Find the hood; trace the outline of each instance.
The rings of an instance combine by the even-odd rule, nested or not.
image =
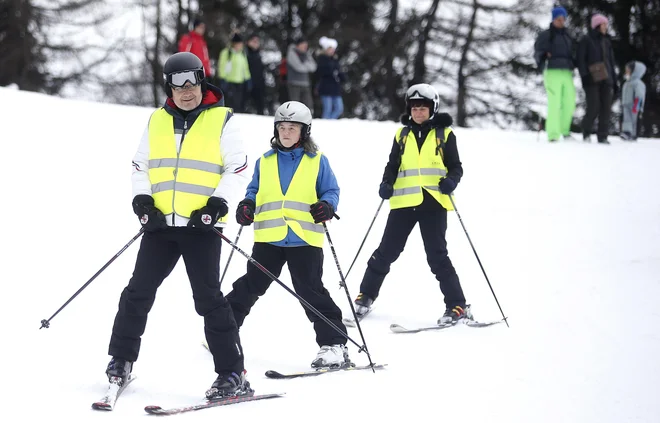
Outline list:
[[[452,125],[453,121],[452,117],[447,113],[437,113],[432,119],[428,121],[423,123],[422,125],[430,125],[437,128],[443,128],[448,127]],[[409,114],[403,114],[400,119],[400,121],[403,125],[410,126],[415,124],[411,118]]]
[[[634,67],[630,77],[630,81],[637,80],[641,79],[645,73],[647,69],[645,65],[641,62],[637,61],[634,62]]]

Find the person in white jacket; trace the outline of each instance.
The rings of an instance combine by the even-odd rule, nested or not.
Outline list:
[[[206,394],[209,399],[227,396],[245,395],[252,392],[245,376],[244,359],[238,330],[231,308],[220,290],[219,265],[222,240],[212,229],[224,227],[229,203],[235,201],[248,183],[247,160],[239,125],[230,108],[224,107],[222,91],[207,83],[201,61],[193,53],[181,52],[170,57],[164,65],[165,87],[168,97],[164,106],[152,114],[133,161],[132,183],[134,196],[133,209],[145,231],[141,243],[133,275],[121,295],[109,345],[109,353],[112,357],[106,371],[111,383],[122,385],[129,379],[133,364],[137,359],[149,311],[153,305],[157,289],[183,256],[193,293],[196,312],[203,317],[206,339],[213,357],[217,378]]]

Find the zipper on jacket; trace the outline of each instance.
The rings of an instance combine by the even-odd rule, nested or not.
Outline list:
[[[177,152],[177,158],[175,168],[173,172],[174,176],[173,192],[172,203],[173,214],[172,215],[172,226],[175,226],[176,211],[174,207],[176,191],[176,186],[178,170],[178,166],[180,155],[181,150],[183,146],[183,142],[188,128],[186,119],[184,119],[184,125],[182,135]]]

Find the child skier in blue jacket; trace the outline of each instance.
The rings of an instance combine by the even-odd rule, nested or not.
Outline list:
[[[282,104],[275,113],[275,129],[270,150],[257,160],[252,181],[248,186],[245,199],[239,203],[236,213],[237,222],[244,227],[254,223],[254,243],[252,257],[278,278],[284,265],[288,265],[295,291],[334,324],[345,332],[341,311],[323,285],[322,280],[324,229],[321,223],[333,218],[339,199],[339,186],[327,158],[320,152],[310,136],[311,132],[312,114],[305,104],[293,101]],[[237,325],[241,326],[258,298],[266,292],[272,281],[268,276],[252,264],[248,262],[246,274],[233,283],[233,290],[226,297],[232,308]],[[312,312],[306,309],[306,314],[313,325],[320,350],[312,364],[313,368],[328,367],[334,368],[350,366],[346,343],[347,339]]]

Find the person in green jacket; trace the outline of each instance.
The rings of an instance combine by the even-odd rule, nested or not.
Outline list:
[[[552,21],[550,28],[540,33],[535,43],[535,58],[538,68],[543,70],[544,84],[547,95],[547,105],[548,109],[545,128],[550,142],[558,141],[561,135],[566,139],[572,139],[570,130],[576,105],[576,93],[573,81],[573,70],[576,66],[574,43],[571,37],[566,31],[565,26],[567,12],[561,5],[552,9]]]
[[[218,73],[220,80],[220,86],[225,95],[225,106],[231,108],[236,112],[241,113],[245,111],[245,99],[251,83],[251,76],[246,54],[244,50],[243,40],[240,34],[235,33],[231,40],[231,46],[222,50],[219,58]]]

